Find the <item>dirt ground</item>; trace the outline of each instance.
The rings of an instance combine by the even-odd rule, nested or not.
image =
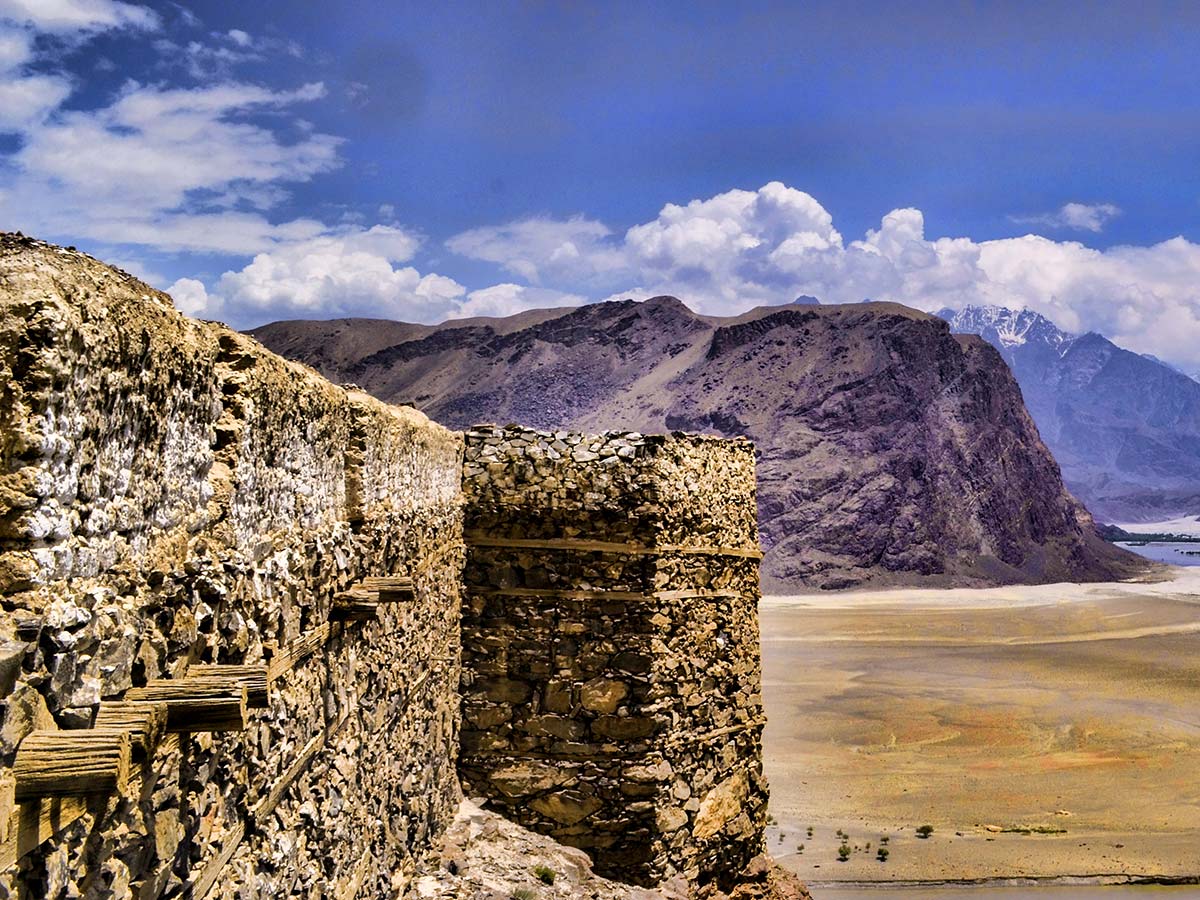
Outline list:
[[[774,820],[768,836],[770,852],[808,881],[894,881],[1065,876],[1200,875],[1200,569],[1178,569],[1173,581],[1158,584],[1064,585],[982,590],[894,591],[765,598],[761,608],[765,699],[769,720],[764,742]],[[916,826],[933,825],[929,839],[916,837]],[[848,862],[836,858],[843,842],[851,849]],[[884,835],[888,861],[876,860]]]

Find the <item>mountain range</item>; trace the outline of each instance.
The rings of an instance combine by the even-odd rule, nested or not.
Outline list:
[[[955,332],[980,335],[999,350],[1019,383],[1027,407],[1041,435],[1059,463],[1068,488],[1098,517],[1106,522],[1157,522],[1200,513],[1200,383],[1154,357],[1125,350],[1098,333],[1070,334],[1037,312],[992,306],[973,306],[939,312]]]
[[[727,318],[698,315],[673,296],[522,313],[508,318],[457,320],[434,326],[360,319],[276,322],[250,332],[274,351],[310,364],[334,381],[354,383],[386,401],[411,403],[450,427],[513,421],[547,429],[695,431],[751,437],[759,452],[759,509],[765,589],[905,584],[981,584],[1108,579],[1139,569],[1139,560],[1100,539],[1088,514],[1063,486],[1058,467],[1022,404],[1020,391],[999,353],[979,337],[953,334],[942,319],[891,303],[818,306],[808,298]]]

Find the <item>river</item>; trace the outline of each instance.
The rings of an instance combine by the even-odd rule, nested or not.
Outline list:
[[[1138,543],[1118,542],[1117,545],[1153,560],[1179,566],[1200,566],[1200,542],[1162,542]]]

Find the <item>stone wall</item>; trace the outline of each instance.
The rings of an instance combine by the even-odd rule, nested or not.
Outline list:
[[[600,873],[648,885],[681,876],[697,887],[724,886],[762,847],[768,793],[761,769],[762,711],[757,623],[758,563],[753,447],[748,443],[688,435],[654,436],[612,432],[598,437],[479,425],[467,433],[464,468],[466,563],[463,620],[463,728],[460,773],[468,793],[486,796],[514,819],[591,853]]]
[[[224,327],[188,320],[148,286],[80,254],[7,234],[0,238],[0,517],[0,897],[312,897],[391,896],[401,887],[416,852],[449,820],[460,797],[456,775],[461,538],[461,438],[416,414],[343,390]],[[128,788],[113,795],[15,802],[12,766],[20,742],[34,729],[88,729],[99,706],[154,678],[184,678],[197,664],[265,664],[272,679],[267,708],[252,710],[243,732],[169,734],[148,759],[136,760]],[[330,622],[333,597],[366,576],[412,575],[414,599],[381,607],[375,621]]]

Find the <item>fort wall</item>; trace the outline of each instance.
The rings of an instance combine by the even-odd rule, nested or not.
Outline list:
[[[453,818],[464,787],[513,818],[591,853],[599,872],[648,885],[679,878],[701,892],[724,886],[762,848],[767,796],[761,768],[757,542],[752,445],[690,435],[552,434],[514,427],[450,432],[418,413],[330,383],[228,328],[181,316],[166,295],[83,254],[14,235],[0,236],[0,896],[122,898],[392,897],[404,894],[415,862]]]
[[[338,388],[228,329],[187,319],[142,283],[70,251],[6,236],[0,288],[0,490],[4,506],[0,526],[0,694],[3,698],[0,753],[0,892],[15,896],[172,897],[392,896],[413,858],[452,816],[460,796],[456,774],[461,543],[461,438],[411,411]],[[204,687],[192,674],[236,664],[270,677],[265,702],[253,703],[236,731],[169,730],[147,754],[134,748],[127,783],[112,794],[16,798],[15,760],[31,732],[100,732],[98,716],[156,679]],[[411,576],[412,595],[358,619],[339,617],[334,599],[370,576]]]

